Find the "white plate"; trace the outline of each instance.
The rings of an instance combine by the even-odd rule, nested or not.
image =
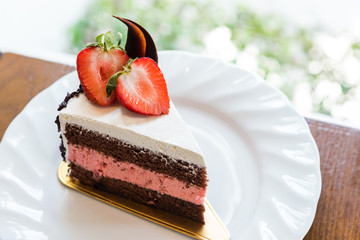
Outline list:
[[[210,202],[231,233],[231,239],[302,239],[310,227],[314,217],[321,188],[321,181],[318,150],[305,121],[292,107],[282,93],[266,84],[262,79],[235,66],[208,57],[174,51],[167,51],[159,53],[160,65],[167,80],[170,96],[185,120],[190,126],[204,152],[210,180],[207,197]],[[66,93],[75,90],[79,84],[75,72],[63,77],[34,98],[9,126],[0,145],[0,239],[122,239],[186,239],[185,236],[117,209],[67,188],[59,182],[56,175],[58,166],[61,160],[58,148],[60,142],[54,121],[57,114],[56,108],[63,99]]]

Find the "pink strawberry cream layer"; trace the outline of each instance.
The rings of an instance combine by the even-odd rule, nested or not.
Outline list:
[[[124,181],[129,182],[138,186],[160,192],[162,194],[166,194],[199,205],[204,202],[205,193],[205,189],[195,186],[186,187],[186,183],[180,181],[174,178],[158,173],[153,172],[142,168],[134,164],[127,162],[119,162],[110,156],[107,156],[97,151],[81,146],[68,143],[68,160],[88,170],[93,172],[95,178],[107,177]]]

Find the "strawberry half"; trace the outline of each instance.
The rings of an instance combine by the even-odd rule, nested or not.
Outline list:
[[[116,95],[120,102],[129,110],[148,115],[154,115],[169,114],[170,100],[168,95],[167,86],[163,75],[160,69],[154,60],[146,57],[144,57],[131,61],[125,66],[123,71],[118,78],[116,89]]]
[[[110,105],[115,99],[115,94],[113,93],[109,96],[107,96],[106,87],[111,76],[117,72],[122,71],[129,58],[119,47],[120,42],[116,45],[114,45],[115,39],[112,34],[109,32],[104,35],[99,35],[96,39],[94,43],[80,52],[77,57],[77,70],[80,81],[87,98],[94,103],[104,106]],[[104,37],[104,42],[101,41]]]

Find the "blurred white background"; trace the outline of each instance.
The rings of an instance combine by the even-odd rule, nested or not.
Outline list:
[[[13,52],[74,65],[75,61],[75,56],[69,52],[68,29],[77,21],[84,16],[87,6],[93,1],[89,0],[64,0],[60,1],[50,0],[0,0],[0,52]],[[261,14],[277,14],[298,26],[309,28],[316,26],[325,29],[328,35],[318,37],[319,44],[324,46],[324,50],[331,57],[335,58],[341,55],[343,50],[347,43],[343,36],[348,31],[360,37],[360,1],[356,0],[331,1],[325,0],[297,0],[293,1],[281,0],[261,0],[255,1],[243,0],[239,2]],[[359,96],[338,108],[334,108],[332,115],[353,122],[360,122],[360,115],[355,109],[360,108],[360,87]],[[309,113],[311,104],[306,92],[307,86],[299,86],[297,93],[298,97],[294,99],[293,103],[299,111],[305,114]],[[336,99],[340,87],[324,82],[318,94],[326,94]],[[350,69],[347,74],[354,76],[360,75],[360,63],[350,61],[346,67]],[[231,4],[236,0],[226,0],[226,4]],[[208,39],[204,39],[210,47],[212,42]]]
[[[23,0],[1,0],[0,17],[0,50],[29,51],[38,51],[63,52],[68,49],[67,32],[68,28],[85,13],[86,7],[93,1],[89,0]],[[268,14],[268,13],[279,14],[299,25],[307,27],[317,25],[323,26],[333,33],[337,33],[341,31],[360,31],[360,1],[356,0],[329,1],[327,0],[295,0],[291,1],[283,0],[259,0],[255,1],[247,0],[236,1],[241,2],[258,12]],[[224,0],[229,4],[236,0]]]
[[[71,56],[65,54],[68,47],[69,41],[67,41],[67,32],[70,26],[84,14],[86,7],[91,1],[87,0],[63,0],[59,1],[55,0],[0,0],[0,47],[0,51],[5,52],[13,52],[55,60],[61,57],[60,61],[71,61]]]

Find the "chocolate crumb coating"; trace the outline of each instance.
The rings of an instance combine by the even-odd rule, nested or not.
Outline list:
[[[60,134],[59,138],[61,139],[61,143],[59,147],[60,153],[61,151],[61,156],[63,159],[63,161],[66,161],[66,150],[63,143],[62,135]]]
[[[81,84],[80,84],[78,89],[75,91],[69,94],[68,92],[64,100],[59,106],[57,110],[60,111],[67,106],[68,101],[74,97],[77,96],[75,97],[79,96],[79,94],[83,92],[83,89]]]
[[[83,92],[83,89],[81,84],[80,84],[77,90],[69,94],[68,92],[65,98],[61,104],[59,104],[57,111],[60,111],[67,106],[68,101],[74,97],[80,96],[78,95]],[[60,132],[60,125],[59,116],[57,116],[55,122],[58,128],[58,132]]]
[[[67,106],[68,101],[74,97],[80,96],[78,95],[83,92],[83,89],[81,84],[80,84],[77,90],[69,94],[68,92],[64,100],[59,106],[57,110],[60,111]],[[64,162],[65,160],[66,150],[64,146],[63,141],[61,134],[60,135],[61,142],[60,144],[59,149],[60,151]],[[59,132],[61,131],[59,118],[58,114],[55,120],[55,124],[57,125],[58,131]]]

